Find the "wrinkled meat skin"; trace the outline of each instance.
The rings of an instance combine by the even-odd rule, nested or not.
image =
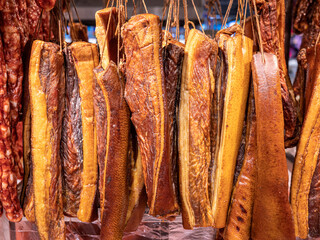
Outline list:
[[[177,133],[178,129],[177,122],[177,113],[179,106],[180,91],[181,77],[182,66],[184,53],[184,48],[174,43],[170,43],[164,47],[163,51],[165,84],[166,88],[168,105],[169,119],[170,139],[171,150],[170,154],[172,170],[172,177],[175,183],[177,194],[178,196],[178,175],[176,174],[178,171],[177,167],[178,155],[178,137]]]
[[[1,128],[0,132],[2,136],[0,142],[0,198],[3,207],[6,212],[6,215],[9,220],[15,222],[20,221],[23,215],[18,198],[16,176],[14,170],[14,164],[11,147],[10,122],[10,107],[9,98],[7,92],[7,74],[4,55],[4,47],[2,43],[1,33],[0,36],[0,101],[0,122]]]
[[[80,201],[80,195],[82,186],[81,181],[81,177],[83,158],[82,128],[81,109],[81,102],[79,90],[79,79],[76,72],[71,52],[68,47],[66,50],[66,100],[65,115],[63,121],[63,127],[61,143],[61,160],[63,164],[63,184],[64,192],[63,190],[64,213],[69,216],[76,217]]]
[[[264,63],[260,52],[254,55],[252,63],[252,73],[254,85],[254,93],[256,110],[257,132],[257,150],[258,154],[257,163],[257,180],[256,182],[251,235],[252,239],[266,240],[273,239],[286,240],[295,239],[295,233],[292,213],[288,197],[288,176],[284,145],[283,132],[284,128],[281,99],[280,84],[279,78],[280,76],[277,57],[275,55],[266,53],[264,55],[265,61]]]
[[[60,154],[60,149],[61,129],[64,105],[65,81],[64,77],[63,56],[58,53],[59,49],[58,45],[45,43],[44,47],[41,54],[40,66],[39,73],[41,82],[46,94],[47,116],[47,120],[52,124],[51,135],[54,142],[51,142],[53,151],[52,150],[51,167],[50,165],[51,173],[51,182],[49,192],[49,207],[50,205],[49,217],[53,220],[50,225],[51,233],[50,237],[59,239],[59,236],[64,235],[64,228],[62,194],[61,163]],[[53,55],[57,55],[55,60],[49,59]],[[37,192],[37,189],[33,190]],[[46,49],[46,44],[48,45]]]
[[[196,167],[189,173],[190,183],[189,181],[190,197],[190,201],[195,214],[195,221],[201,225],[205,219],[201,219],[207,209],[206,208],[208,202],[203,201],[210,197],[206,191],[208,183],[208,178],[202,177],[207,174],[210,161],[206,162],[207,156],[211,152],[210,141],[205,141],[205,139],[210,139],[210,121],[211,103],[210,105],[212,91],[210,92],[211,87],[209,79],[209,68],[203,68],[208,60],[209,55],[212,44],[206,42],[196,57],[197,59],[194,63],[194,68],[197,69],[194,73],[192,81],[189,86],[190,88],[190,119],[191,117],[190,127],[193,131],[190,132],[190,154],[192,158],[189,165]],[[206,74],[206,81],[204,78],[201,74]],[[201,59],[200,56],[206,56]],[[198,91],[198,89],[202,89],[202,91]],[[211,160],[211,153],[210,157]]]
[[[98,160],[100,168],[100,177],[99,181],[101,216],[101,240],[121,239],[125,228],[129,199],[129,188],[127,176],[129,136],[130,122],[130,112],[124,97],[124,82],[118,74],[116,63],[110,62],[105,70],[101,67],[95,69],[96,83],[94,97],[98,140],[97,144],[98,148]]]
[[[0,16],[0,23],[3,40],[5,58],[7,71],[8,81],[8,93],[10,101],[11,132],[12,142],[13,150],[12,148],[15,164],[15,172],[18,179],[22,179],[23,174],[22,151],[18,147],[17,141],[18,137],[17,134],[16,129],[19,119],[19,114],[21,107],[22,88],[23,74],[22,53],[23,41],[23,37],[20,33],[19,29],[16,24],[19,19],[19,15],[18,8],[16,4],[13,0],[8,0],[10,1],[6,1],[5,7],[2,12]]]
[[[41,239],[65,239],[65,227],[63,213],[60,150],[61,127],[64,104],[64,87],[65,82],[64,78],[63,55],[59,51],[59,46],[52,43],[47,43],[40,41],[35,41],[33,44],[30,62],[29,83],[31,115],[31,153],[33,177],[33,190],[35,214],[36,223]],[[34,126],[33,124],[42,122],[41,126]],[[49,177],[43,180],[42,176]],[[44,172],[39,170],[44,168]],[[45,132],[49,134],[42,134]]]
[[[190,31],[185,49],[185,54],[182,73],[179,109],[179,131],[178,129],[179,164],[180,194],[183,225],[184,229],[192,229],[195,227],[202,227],[213,226],[213,221],[211,201],[209,194],[210,190],[210,170],[212,146],[211,147],[212,127],[211,121],[213,110],[212,110],[214,83],[211,61],[217,52],[218,48],[216,42],[197,30]]]
[[[171,165],[169,139],[169,127],[167,103],[167,98],[165,89],[161,51],[160,22],[157,16],[149,14],[142,14],[131,18],[129,22],[124,25],[122,33],[126,56],[126,78],[125,97],[132,113],[132,120],[137,132],[139,145],[141,151],[144,170],[146,189],[148,196],[148,204],[150,208],[150,214],[156,216],[168,217],[177,214],[179,208],[177,200],[176,187],[172,178],[172,170]]]
[[[320,237],[320,160],[320,154],[319,154],[317,163],[313,176],[310,188],[308,203],[308,210],[309,216],[308,214],[309,234],[310,236],[315,238]]]
[[[273,53],[277,56],[279,63],[280,71],[281,93],[282,98],[284,119],[285,127],[285,142],[295,139],[297,133],[296,129],[298,126],[297,111],[293,100],[290,94],[286,81],[287,70],[285,65],[282,64],[283,62],[281,58],[283,57],[282,51],[284,51],[281,41],[282,41],[280,31],[282,31],[279,24],[277,10],[277,0],[271,0],[264,2],[258,7],[260,14],[260,24],[262,43],[264,52],[269,53]]]

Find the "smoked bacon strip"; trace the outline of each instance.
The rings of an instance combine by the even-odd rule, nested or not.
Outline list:
[[[197,30],[192,29],[189,33],[185,50],[185,54],[182,73],[179,112],[179,133],[178,137],[179,157],[179,181],[180,197],[182,205],[183,228],[190,229],[194,227],[202,227],[213,226],[213,221],[212,210],[209,193],[209,167],[211,160],[211,128],[212,98],[214,87],[214,82],[213,73],[210,68],[210,62],[212,55],[217,54],[218,48],[216,42]]]
[[[83,222],[89,222],[96,218],[97,214],[95,206],[98,175],[98,170],[96,142],[96,132],[94,120],[94,110],[93,89],[94,77],[93,70],[98,64],[98,51],[96,45],[84,42],[75,42],[66,48],[67,79],[66,86],[66,108],[63,123],[63,132],[61,146],[61,156],[63,163],[63,181],[64,191],[63,193],[64,211],[67,215],[76,216]]]
[[[100,196],[106,200],[101,200],[101,207],[105,201],[107,205],[109,201],[113,201],[112,199],[117,192],[119,200],[125,199],[129,202],[125,202],[128,206],[125,221],[126,231],[135,231],[139,224],[143,216],[146,204],[146,194],[144,188],[143,172],[140,152],[138,146],[136,133],[132,124],[130,122],[130,132],[128,141],[127,158],[127,163],[128,163],[126,172],[123,172],[124,168],[120,168],[119,171],[114,171],[114,174],[125,175],[129,174],[126,186],[127,189],[122,189],[122,192],[112,191],[108,188],[101,188],[105,185],[103,177],[105,174],[114,175],[110,171],[108,157],[103,156],[99,157],[101,161],[98,159],[99,164],[102,165],[106,164],[107,168],[105,170],[100,167]],[[118,42],[118,38],[119,30],[116,35],[117,24],[122,25],[123,21],[123,12],[119,12],[119,9],[115,8],[108,8],[100,10],[96,14],[96,34],[98,45],[100,46],[101,66],[96,69],[98,72],[103,70],[103,67],[107,67],[112,73],[111,69],[117,68],[114,63],[109,66],[109,63],[118,61],[117,60],[117,54],[116,50],[119,49]],[[106,232],[104,236],[111,236],[112,231],[114,232],[118,232],[118,236],[123,230],[123,218],[117,225],[113,225],[119,230],[112,229],[106,230],[108,225],[104,224],[102,231]],[[117,205],[113,211],[106,212],[105,222],[107,222],[124,209],[121,205]],[[98,152],[100,148],[101,152],[108,147],[102,141],[106,141],[106,133],[104,136],[100,134],[98,129],[98,136],[102,143],[98,145]],[[124,75],[124,66],[121,61],[119,67],[119,73],[122,79]],[[101,114],[96,114],[96,119],[101,119],[106,112],[100,104],[100,107],[102,107]],[[117,178],[113,181],[119,181],[119,184],[123,183],[123,178]],[[113,139],[109,139],[109,148],[112,148]],[[123,84],[119,82],[118,85],[114,79],[113,82],[116,86]],[[101,86],[109,86],[108,81]],[[109,125],[108,129],[103,130],[110,132],[111,130]],[[120,133],[111,137],[119,137]],[[113,98],[120,100],[122,96],[118,96],[118,98]],[[113,111],[117,111],[117,107],[114,107]],[[113,74],[107,75],[108,76],[116,76]],[[99,97],[99,93],[95,98],[95,99]],[[100,73],[98,74],[102,76],[104,74]],[[96,92],[99,89],[97,85]],[[99,129],[99,125],[97,121],[97,126]],[[114,117],[112,121],[116,121]],[[130,198],[126,198],[128,194]]]
[[[257,157],[257,142],[255,106],[254,103],[253,89],[252,87],[250,94],[248,111],[247,112],[247,124],[245,144],[245,152],[242,167],[235,186],[233,190],[226,227],[224,231],[224,240],[249,240],[251,235],[250,236],[252,217],[255,185],[257,176],[257,169],[256,165]]]
[[[251,235],[252,239],[267,240],[273,239],[284,240],[295,239],[294,230],[293,219],[288,197],[288,173],[285,153],[283,133],[284,129],[283,113],[281,101],[280,71],[277,58],[274,54],[265,53],[264,55],[258,53],[253,56],[252,65],[255,103],[256,109],[257,135],[257,151],[258,155],[257,162],[257,174],[254,203],[253,207],[252,226]]]
[[[219,48],[223,51],[227,64],[227,70],[225,92],[222,116],[220,117],[222,121],[218,136],[219,138],[214,162],[213,187],[212,206],[214,222],[214,227],[219,228],[225,227],[229,203],[231,195],[237,156],[240,145],[249,88],[250,77],[251,69],[250,65],[252,57],[253,45],[253,41],[241,33],[240,25],[236,25],[231,28],[219,32],[217,37],[219,40]]]
[[[58,45],[37,40],[33,43],[29,68],[29,89],[30,101],[31,123],[31,154],[33,177],[33,192],[36,223],[41,240],[52,239],[65,239],[65,226],[63,213],[60,150],[60,145],[62,121],[64,106],[65,77],[64,66],[64,57]]]
[[[165,84],[167,95],[168,112],[169,126],[169,131],[170,135],[169,138],[171,149],[170,155],[172,170],[173,173],[178,172],[178,119],[178,113],[180,94],[181,80],[182,68],[184,52],[185,45],[173,39],[168,39],[170,40],[164,41],[165,45],[163,48],[163,64],[165,80]],[[174,177],[175,186],[178,186],[178,174],[175,174]],[[175,190],[178,191],[178,189]]]
[[[135,127],[138,137],[138,141],[141,154],[144,173],[144,177],[148,199],[148,203],[150,210],[150,214],[154,216],[169,217],[177,214],[179,210],[176,191],[176,187],[174,181],[174,174],[170,157],[171,148],[169,139],[170,135],[169,128],[169,118],[167,96],[163,71],[163,63],[161,49],[161,30],[159,17],[151,14],[141,14],[133,17],[123,26],[122,35],[125,50],[126,60],[126,78],[125,97],[132,113],[131,119]]]
[[[0,131],[1,135],[0,146],[0,193],[1,213],[2,211],[2,205],[6,213],[6,215],[9,221],[16,222],[20,221],[23,215],[18,198],[17,182],[17,178],[14,169],[14,161],[12,153],[11,142],[10,117],[10,105],[9,98],[7,90],[7,81],[8,81],[5,61],[4,52],[2,41],[2,36],[0,33],[0,124],[1,128]]]
[[[257,2],[257,6],[259,17],[259,22],[261,33],[262,45],[264,52],[276,54],[279,62],[280,74],[281,92],[283,108],[285,133],[284,135],[285,139],[285,147],[291,147],[296,145],[299,139],[300,124],[294,95],[290,80],[288,74],[285,56],[284,42],[285,22],[285,0],[264,0]]]
[[[94,70],[96,80],[94,92],[95,108],[95,118],[97,130],[97,140],[98,158],[100,173],[99,185],[100,195],[101,219],[101,239],[122,239],[124,229],[126,222],[126,217],[128,206],[129,192],[127,176],[129,132],[130,126],[130,112],[124,97],[124,81],[119,77],[117,66],[111,60],[105,70],[100,66]]]
[[[319,116],[320,112],[320,73],[319,60],[310,71],[314,80],[314,86],[310,100],[310,102],[306,112],[296,156],[293,172],[291,188],[291,202],[294,218],[296,236],[305,239],[308,235],[308,203],[310,188],[317,163],[319,153],[320,141],[320,120]],[[320,50],[320,44],[317,45],[317,56]]]

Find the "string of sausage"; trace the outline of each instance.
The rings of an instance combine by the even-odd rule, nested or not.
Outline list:
[[[12,150],[15,163],[14,166],[14,170],[18,179],[22,179],[23,173],[22,154],[22,150],[18,143],[17,129],[16,129],[19,119],[19,114],[21,107],[22,86],[23,76],[22,48],[26,42],[25,35],[26,30],[20,25],[19,24],[19,19],[23,20],[25,18],[24,13],[19,17],[19,8],[21,13],[24,7],[19,6],[15,0],[7,0],[0,16],[1,20],[0,24],[3,41],[4,56],[7,73],[7,89],[10,102],[11,133],[12,145]],[[24,5],[22,2],[20,5]]]
[[[4,209],[5,209],[7,218],[11,221],[16,222],[21,220],[23,214],[20,205],[18,198],[17,187],[17,183],[16,176],[13,169],[14,168],[14,164],[11,147],[10,120],[10,105],[9,98],[7,92],[7,71],[3,51],[4,53],[2,42],[0,36],[0,137],[1,135],[0,142],[0,199]]]

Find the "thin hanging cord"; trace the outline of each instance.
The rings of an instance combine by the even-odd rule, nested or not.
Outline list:
[[[144,6],[146,13],[148,13],[148,10],[144,0],[142,0],[142,2]]]
[[[226,13],[223,20],[222,27],[223,28],[225,28],[226,23],[228,19],[231,9],[231,8],[233,4],[233,0],[230,0]]]
[[[177,41],[179,41],[180,35],[180,17],[179,19],[180,13],[179,15],[180,7],[180,0],[176,0],[176,9],[177,7],[176,14],[176,37]]]
[[[161,26],[163,26],[163,23],[165,16],[169,3],[170,2],[165,0],[165,3],[162,11]]]
[[[262,56],[263,62],[265,62],[264,53],[262,41],[260,26],[257,14],[257,9],[255,0],[253,0],[253,3],[255,12],[255,16],[257,24],[258,32],[259,41],[260,49]]]
[[[204,30],[199,16],[198,13],[197,9],[195,5],[194,0],[192,0],[192,3],[197,17],[200,25],[203,33],[204,33]]]
[[[184,16],[185,25],[184,23],[185,33],[185,42],[187,42],[187,38],[189,33],[189,28],[188,21],[189,23],[188,16],[187,1],[188,0],[183,0]]]
[[[257,43],[256,35],[255,32],[256,32],[254,26],[253,19],[254,21],[253,16],[252,6],[250,3],[249,8],[251,18],[251,22],[250,20],[252,29],[253,37],[253,42],[256,43]]]
[[[79,22],[81,26],[83,25],[80,18],[75,4],[74,0],[71,0],[72,3],[76,14]]]
[[[118,31],[117,42],[118,40],[117,45],[117,66],[119,66],[120,60],[120,42],[121,26],[120,28],[121,24],[121,11],[120,0],[118,0],[118,23],[117,25]]]
[[[245,0],[245,11],[243,23],[243,27],[242,28],[244,33],[246,21],[247,10],[248,0]]]
[[[59,25],[59,38],[60,44],[59,42],[60,48],[60,52],[62,52],[62,30],[63,32],[61,23],[62,17],[61,2],[61,0],[58,0],[59,15],[59,19],[58,23]]]
[[[172,10],[173,0],[170,0],[168,12],[166,24],[165,30],[166,32],[170,30],[170,26],[171,18]]]

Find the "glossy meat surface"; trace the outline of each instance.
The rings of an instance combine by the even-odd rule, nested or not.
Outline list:
[[[280,77],[278,62],[277,58],[274,54],[264,53],[264,61],[260,52],[253,56],[252,65],[255,103],[256,109],[257,133],[257,150],[258,154],[257,163],[257,177],[253,210],[252,223],[252,239],[282,239],[284,240],[295,239],[293,219],[288,197],[288,176],[283,135],[284,128],[283,121],[283,116],[281,100]]]
[[[67,94],[70,98],[67,101],[67,111],[64,120],[64,127],[68,127],[64,131],[67,136],[63,136],[63,150],[64,178],[64,182],[67,187],[64,191],[65,195],[65,201],[75,200],[68,211],[71,215],[76,212],[78,219],[84,222],[89,222],[93,220],[97,217],[97,210],[95,206],[96,202],[96,195],[98,175],[98,166],[96,152],[96,130],[94,124],[93,84],[94,80],[93,70],[98,64],[98,51],[95,44],[83,42],[75,42],[68,47],[70,52],[68,53],[69,61],[71,56],[73,64],[68,63],[67,76],[70,77],[70,81],[67,85]]]
[[[224,239],[226,240],[230,239],[243,240],[249,240],[251,235],[251,227],[253,207],[255,187],[257,176],[257,171],[256,164],[257,158],[256,119],[254,102],[253,89],[252,87],[249,100],[249,107],[247,113],[247,128],[245,140],[245,152],[243,158],[243,162],[240,173],[234,188],[231,200],[226,227],[224,231]]]
[[[95,116],[97,127],[97,140],[98,158],[100,173],[99,185],[100,195],[101,219],[101,239],[121,239],[126,225],[126,220],[129,198],[129,189],[127,175],[130,120],[130,112],[124,97],[124,81],[119,76],[117,66],[111,61],[105,70],[100,66],[94,70],[96,79],[94,92],[95,108]]]
[[[214,87],[214,83],[213,74],[210,70],[210,57],[217,53],[217,44],[211,39],[197,30],[191,30],[189,34],[185,50],[185,55],[182,74],[179,111],[179,135],[178,139],[179,151],[179,162],[180,196],[182,204],[182,210],[183,224],[184,228],[191,229],[194,227],[200,227],[213,226],[213,222],[211,204],[209,196],[209,168],[211,160],[211,128],[212,98]]]
[[[61,143],[61,158],[63,165],[63,193],[64,213],[69,216],[76,217],[80,202],[80,195],[82,187],[81,175],[83,163],[83,144],[82,140],[83,136],[81,106],[81,102],[79,88],[79,79],[76,71],[72,54],[70,48],[65,48],[66,62],[66,101],[65,112],[63,120],[63,127]]]
[[[250,65],[252,57],[253,45],[253,41],[241,34],[239,24],[232,27],[218,32],[219,46],[224,53],[228,66],[223,110],[221,120],[220,138],[214,165],[215,170],[213,179],[214,185],[212,205],[214,220],[214,227],[219,228],[223,228],[226,223],[227,213],[230,200],[238,152],[240,146],[246,107],[249,87],[251,67]]]
[[[59,49],[58,45],[41,41],[36,41],[33,43],[29,68],[29,85],[31,120],[31,153],[33,177],[33,189],[36,225],[41,239],[65,239],[65,226],[63,213],[61,172],[60,149],[61,129],[64,106],[64,93],[65,79],[63,66],[64,62],[63,56]]]
[[[284,33],[285,29],[284,18],[285,14],[284,5],[284,0],[272,0],[268,1],[262,1],[262,4],[258,5],[258,10],[260,17],[259,24],[260,24],[262,43],[264,52],[276,54],[279,62],[280,73],[281,91],[284,118],[285,136],[285,143],[286,147],[292,147],[297,143],[298,139],[299,132],[298,128],[300,128],[298,118],[295,100],[290,80],[288,76],[286,62],[284,52]]]
[[[170,155],[169,134],[169,118],[167,96],[163,71],[163,64],[161,50],[160,22],[159,17],[151,14],[143,14],[132,17],[123,27],[122,36],[125,49],[126,59],[126,78],[125,97],[132,113],[132,120],[137,132],[139,145],[141,152],[145,183],[148,196],[148,203],[150,210],[150,214],[155,216],[168,217],[177,214],[179,208],[177,200],[176,187],[174,184]]]
[[[307,238],[308,234],[308,202],[313,175],[316,168],[320,144],[320,121],[319,117],[320,111],[320,70],[317,63],[313,70],[314,88],[310,100],[309,106],[307,110],[302,128],[301,136],[298,147],[294,165],[291,188],[291,203],[293,211],[295,224],[296,236],[302,238]],[[320,46],[318,43],[317,48],[317,54],[320,50]]]

